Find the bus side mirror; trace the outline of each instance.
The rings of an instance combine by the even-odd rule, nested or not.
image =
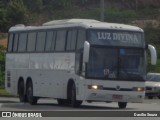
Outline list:
[[[89,57],[90,45],[88,41],[85,41],[84,44],[83,59],[83,62],[87,63],[89,61]]]
[[[157,60],[157,53],[155,47],[149,44],[148,47],[149,50],[151,55],[151,64],[154,65],[156,64]]]

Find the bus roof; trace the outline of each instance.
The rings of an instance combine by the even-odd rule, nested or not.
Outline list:
[[[56,28],[73,27],[82,27],[88,29],[110,29],[123,30],[136,31],[143,32],[143,30],[141,28],[134,26],[122,24],[113,23],[103,22],[97,20],[89,19],[66,19],[64,20],[56,20],[45,23],[41,26],[25,26],[21,24],[11,27],[9,31],[11,32],[16,31],[34,30],[41,29],[45,29],[49,28],[48,29]]]

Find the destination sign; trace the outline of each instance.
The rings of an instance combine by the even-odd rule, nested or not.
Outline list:
[[[143,44],[143,40],[142,33],[133,32],[129,32],[113,31],[109,32],[111,31],[104,32],[106,31],[99,31],[93,30],[95,31],[90,31],[90,35],[89,36],[91,43],[96,44],[112,45],[121,46],[141,46],[145,45]]]

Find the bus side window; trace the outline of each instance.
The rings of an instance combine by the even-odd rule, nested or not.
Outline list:
[[[46,32],[38,32],[37,37],[36,50],[36,51],[41,52],[45,51],[44,50],[45,44]]]
[[[66,33],[66,30],[58,30],[57,33],[56,42],[55,51],[64,51],[65,49]]]
[[[54,31],[48,31],[47,33],[46,42],[45,51],[50,52],[50,51],[54,51],[55,41],[56,36],[56,32]]]
[[[18,33],[15,33],[14,38],[13,51],[14,52],[16,52],[18,47],[18,41],[19,37]]]
[[[54,51],[55,50],[56,38],[57,32],[55,31],[54,30],[53,35],[51,47],[51,51]]]
[[[12,49],[13,45],[13,33],[11,33],[9,34],[8,47],[8,52],[12,52],[12,51],[13,47]]]
[[[81,48],[83,48],[84,42],[86,38],[85,39],[86,35],[84,30],[78,30],[78,34],[77,43],[77,50]]]
[[[21,52],[25,52],[26,51],[27,37],[27,33],[20,33],[19,38],[18,51]]]
[[[68,31],[67,40],[67,44],[66,49],[67,51],[71,51],[75,50],[76,46],[77,32],[77,30],[70,30]]]
[[[30,33],[32,32],[28,33],[28,37],[27,50],[29,52],[34,52],[35,51],[36,39],[36,32]]]

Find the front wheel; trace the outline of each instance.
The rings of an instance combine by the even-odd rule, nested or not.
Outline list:
[[[82,103],[82,101],[80,101],[76,100],[76,89],[75,84],[72,85],[71,94],[71,106],[75,108],[75,107],[79,107]]]
[[[38,98],[34,97],[33,94],[33,87],[32,82],[29,82],[27,86],[27,94],[28,102],[32,105],[33,105],[37,104]]]
[[[118,105],[120,109],[122,109],[126,108],[127,104],[127,102],[118,102]]]

